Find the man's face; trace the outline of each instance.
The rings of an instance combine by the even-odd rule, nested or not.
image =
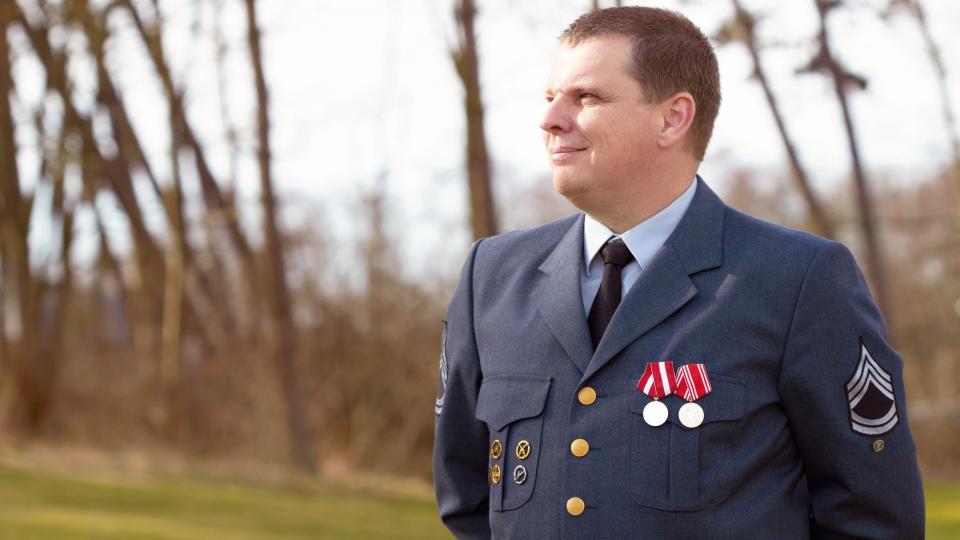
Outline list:
[[[640,84],[629,72],[632,43],[628,37],[611,36],[591,39],[576,46],[561,45],[551,71],[546,91],[547,104],[540,125],[553,172],[554,189],[586,212],[613,203],[631,190],[631,183],[655,166],[650,158],[655,155],[661,117],[655,104],[646,104]]]

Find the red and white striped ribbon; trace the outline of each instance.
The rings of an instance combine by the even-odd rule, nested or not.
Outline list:
[[[664,362],[648,362],[644,372],[637,384],[637,389],[654,399],[660,399],[670,394],[676,389],[677,385],[675,374],[673,368],[672,361]]]
[[[705,366],[702,363],[683,365],[677,371],[677,384],[676,393],[688,401],[694,401],[710,393],[712,389]]]

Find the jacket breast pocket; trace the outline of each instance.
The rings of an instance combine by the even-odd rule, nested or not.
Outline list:
[[[487,424],[490,434],[488,477],[490,485],[490,507],[495,511],[504,511],[518,508],[528,501],[533,492],[539,458],[545,404],[552,379],[546,376],[497,374],[484,377],[481,384],[475,416]]]
[[[712,392],[697,401],[704,411],[703,423],[694,429],[686,428],[679,421],[678,410],[686,401],[672,394],[663,400],[669,409],[668,422],[656,427],[647,425],[642,416],[643,409],[652,399],[637,390],[630,399],[632,426],[628,479],[630,493],[635,502],[644,506],[667,511],[698,511],[720,503],[729,496],[737,480],[736,467],[731,466],[734,443],[742,427],[740,420],[744,413],[745,382],[729,376],[711,375]]]

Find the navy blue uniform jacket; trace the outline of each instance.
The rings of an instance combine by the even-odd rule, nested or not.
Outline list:
[[[591,345],[579,288],[582,256],[583,215],[576,215],[530,230],[513,232],[479,241],[471,249],[446,316],[436,412],[434,478],[441,519],[458,538],[667,539],[761,539],[851,538],[904,540],[923,537],[923,499],[915,446],[906,417],[901,356],[887,344],[885,324],[850,251],[839,243],[764,222],[728,208],[698,176],[696,195],[680,223],[624,298],[596,351]],[[699,401],[706,416],[701,426],[688,430],[676,417],[683,398],[667,395],[668,422],[655,428],[645,424],[641,413],[649,398],[635,388],[647,362],[668,360],[674,364],[705,363],[714,390]],[[571,441],[585,439],[590,450],[580,458],[571,452]],[[571,515],[566,503],[575,496],[585,504],[582,513]],[[515,447],[522,440],[530,444],[530,454],[520,460]],[[578,397],[586,386],[597,395],[588,405]],[[527,476],[518,484],[512,473],[521,464]],[[494,466],[502,472],[498,482],[490,481]],[[502,453],[490,452],[494,440],[502,444]]]

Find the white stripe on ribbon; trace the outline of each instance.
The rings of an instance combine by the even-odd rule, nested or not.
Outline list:
[[[661,385],[663,389],[664,396],[668,395],[672,393],[674,389],[671,387],[669,377],[666,368],[666,362],[657,362],[660,374],[661,381]]]

